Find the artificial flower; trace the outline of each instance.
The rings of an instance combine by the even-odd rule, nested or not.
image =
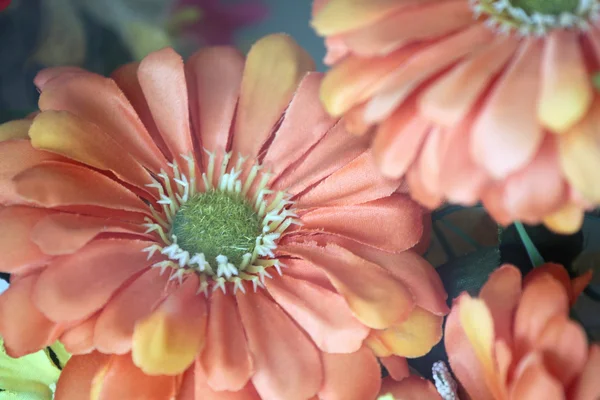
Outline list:
[[[55,387],[60,373],[60,368],[69,360],[69,354],[65,351],[63,346],[57,342],[49,348],[54,352],[56,363],[52,359],[48,349],[41,350],[37,352],[15,359],[7,355],[4,347],[2,338],[0,338],[0,400],[52,400]]]
[[[185,63],[172,49],[164,49],[116,71],[111,80],[74,67],[44,70],[34,80],[40,91],[40,113],[31,120],[14,121],[0,126],[0,204],[5,206],[0,212],[0,270],[12,273],[10,288],[0,296],[0,329],[10,355],[28,354],[59,338],[74,355],[88,354],[95,362],[80,362],[85,365],[109,363],[94,380],[93,391],[109,398],[144,398],[154,386],[139,378],[122,385],[121,370],[162,377],[167,397],[188,386],[195,386],[196,398],[241,398],[246,395],[268,399],[375,398],[381,384],[376,357],[420,357],[440,340],[442,319],[447,312],[446,295],[436,271],[419,254],[428,243],[427,213],[399,189],[399,181],[380,177],[365,139],[347,135],[342,125],[327,115],[317,99],[322,74],[311,72],[313,60],[286,35],[271,35],[257,42],[246,58],[228,46],[202,49]]]
[[[593,76],[600,68],[600,3],[596,0],[443,0],[420,1],[379,0],[316,0],[312,25],[325,37],[328,51],[325,61],[333,67],[323,82],[321,96],[327,110],[333,115],[345,115],[348,128],[358,134],[373,132],[373,151],[381,171],[388,177],[406,176],[413,197],[429,207],[436,207],[445,200],[466,205],[482,202],[497,221],[503,224],[512,222],[543,223],[557,232],[572,233],[581,227],[584,210],[600,203],[600,140],[600,96],[594,88]]]
[[[569,309],[591,278],[591,273],[571,280],[562,266],[555,264],[546,264],[535,269],[522,280],[520,271],[513,266],[504,265],[492,273],[476,299],[464,294],[456,299],[446,323],[444,340],[451,368],[458,380],[473,400],[508,400],[549,399],[594,400],[600,397],[600,347],[596,344],[589,345],[585,332],[579,324],[569,319]]]

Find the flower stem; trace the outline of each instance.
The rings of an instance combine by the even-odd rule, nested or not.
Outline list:
[[[518,222],[514,223],[520,238],[523,244],[534,267],[540,266],[545,263],[543,258],[536,247],[531,239],[522,223]]]

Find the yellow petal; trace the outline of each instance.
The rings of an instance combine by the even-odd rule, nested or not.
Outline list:
[[[137,323],[133,332],[132,356],[134,363],[148,375],[176,375],[184,372],[193,362],[205,342],[207,314],[205,298],[195,294],[198,287],[198,278],[192,274],[177,291],[173,293],[149,316]]]
[[[315,69],[314,62],[309,54],[304,50],[289,36],[282,34],[273,34],[265,37],[256,42],[248,54],[243,74],[233,139],[233,152],[252,157],[256,156],[272,132],[292,98],[300,81],[307,72]]]
[[[382,343],[390,350],[392,354],[409,358],[421,357],[429,352],[434,345],[438,343],[442,336],[442,328],[443,316],[437,316],[417,306],[412,312],[406,320],[387,329],[376,333]]]
[[[573,204],[567,204],[557,211],[550,215],[545,217],[543,221],[545,226],[552,231],[561,234],[567,235],[576,233],[581,228],[584,217],[584,209]]]
[[[588,200],[595,203],[600,203],[600,101],[597,100],[593,105],[587,116],[567,133],[559,138],[559,149],[561,165],[568,181]]]
[[[29,139],[28,132],[29,128],[31,125],[32,121],[23,119],[21,120],[16,120],[7,122],[0,125],[0,142],[8,140],[17,139]]]
[[[593,97],[592,83],[588,73],[579,40],[579,33],[573,31],[555,30],[550,34],[545,43],[542,65],[542,80],[541,91],[538,106],[538,118],[545,127],[557,133],[564,133],[584,116],[592,103]]]

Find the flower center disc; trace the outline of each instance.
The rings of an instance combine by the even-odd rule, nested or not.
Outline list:
[[[177,242],[180,247],[191,254],[200,253],[204,254],[208,262],[214,262],[219,255],[226,256],[232,265],[239,265],[242,261],[244,254],[252,253],[256,243],[256,239],[261,233],[262,225],[261,220],[255,211],[242,195],[235,194],[218,191],[211,191],[195,195],[182,205],[174,217],[171,233],[177,237]]]
[[[565,12],[568,13],[575,13],[579,4],[579,0],[510,0],[510,2],[513,6],[521,9],[531,15],[536,13],[550,15],[559,15]]]

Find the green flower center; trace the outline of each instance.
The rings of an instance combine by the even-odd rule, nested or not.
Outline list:
[[[522,10],[531,15],[535,13],[550,15],[559,15],[564,12],[571,13],[575,13],[579,3],[579,0],[510,0],[510,3],[515,7],[521,8]]]
[[[238,194],[212,190],[204,193],[197,193],[185,203],[181,207],[174,216],[171,233],[177,237],[177,242],[180,247],[191,254],[203,253],[209,263],[213,263],[219,255],[226,256],[230,263],[238,266],[242,261],[244,254],[252,253],[256,244],[256,239],[262,232],[262,223],[257,213],[243,196]]]

